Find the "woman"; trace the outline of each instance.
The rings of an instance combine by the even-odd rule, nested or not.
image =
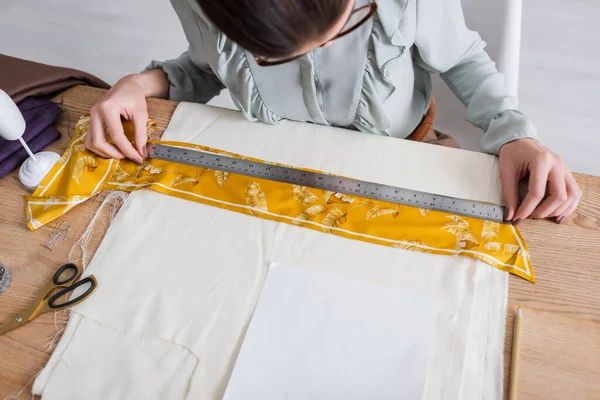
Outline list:
[[[164,62],[154,62],[142,73],[123,77],[91,111],[91,127],[86,143],[87,148],[105,157],[128,158],[141,163],[145,150],[146,97],[168,98],[180,101],[207,102],[224,88],[229,89],[234,103],[249,120],[276,123],[286,119],[324,124],[401,138],[412,137],[423,125],[432,103],[430,74],[438,72],[467,107],[467,120],[485,131],[482,143],[483,151],[499,155],[500,171],[508,213],[506,218],[518,224],[522,219],[553,217],[559,223],[577,207],[582,192],[562,160],[539,143],[534,127],[527,117],[517,109],[517,99],[506,94],[503,79],[484,50],[485,44],[477,34],[466,28],[459,0],[231,0],[171,0],[189,41],[189,49],[178,58]],[[136,130],[135,147],[125,138],[120,121],[121,116],[132,121]],[[529,191],[522,203],[518,204],[518,181],[529,173]],[[107,143],[107,133],[115,144]]]

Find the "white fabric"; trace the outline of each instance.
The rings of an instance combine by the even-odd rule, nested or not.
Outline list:
[[[61,355],[60,359],[54,357],[47,368],[43,370],[35,384],[48,380],[48,384],[44,386],[44,398],[77,399],[96,397],[108,400],[130,398],[129,393],[136,393],[136,398],[143,399],[152,398],[183,399],[189,390],[191,377],[198,363],[198,358],[183,346],[160,339],[123,332],[103,325],[74,313],[55,351]],[[91,356],[93,362],[86,362],[85,373],[77,373],[75,379],[69,381],[70,390],[66,391],[62,379],[49,379],[49,374],[56,376],[71,376],[73,372],[72,368],[78,368],[82,360],[89,360]],[[95,355],[102,355],[101,359],[97,359]],[[90,337],[94,338],[93,342],[88,341]],[[35,385],[33,391],[39,391]]]
[[[87,271],[95,275],[99,283],[95,294],[74,309],[81,321],[92,320],[102,328],[93,334],[76,326],[78,318],[69,322],[69,335],[64,338],[35,384],[34,392],[49,399],[82,398],[130,398],[160,398],[160,393],[144,394],[127,378],[138,374],[133,369],[144,360],[129,335],[172,343],[186,348],[199,359],[196,369],[183,378],[191,379],[188,399],[221,399],[270,263],[275,262],[416,291],[435,297],[438,303],[434,343],[426,380],[425,399],[495,399],[501,397],[503,376],[503,347],[508,274],[476,260],[413,252],[342,238],[292,225],[266,220],[171,197],[150,191],[139,191],[132,194],[115,219]],[[500,198],[496,160],[492,156],[317,126],[290,122],[275,126],[246,122],[238,112],[182,103],[178,108],[163,139],[197,143],[258,158],[416,189],[498,203]],[[124,378],[102,388],[74,386],[69,383],[101,370],[105,362],[117,369],[114,373]],[[121,358],[131,357],[129,363],[116,365],[102,344],[106,330],[122,333]],[[69,368],[59,368],[68,353],[81,355],[69,361]],[[53,386],[62,388],[61,393],[50,391]]]
[[[418,292],[344,278],[310,269],[293,267],[274,263],[270,265],[263,287],[225,392],[224,400],[245,400],[255,398],[263,400],[300,399],[308,398],[323,399],[331,398],[333,393],[339,399],[368,398],[380,400],[419,399],[423,394],[436,317],[436,298]]]

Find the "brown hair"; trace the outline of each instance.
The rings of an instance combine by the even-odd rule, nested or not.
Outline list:
[[[348,5],[348,0],[197,0],[204,13],[216,27],[232,40],[245,49],[257,55],[269,57],[284,57],[294,53],[308,41],[317,40],[336,24],[342,16]]]

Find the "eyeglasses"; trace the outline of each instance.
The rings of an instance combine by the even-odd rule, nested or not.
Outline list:
[[[376,0],[369,0],[369,4],[358,8],[354,10],[349,17],[348,20],[342,29],[336,36],[318,47],[322,47],[327,43],[331,42],[349,34],[361,26],[374,15],[377,9],[377,4]],[[263,66],[274,66],[283,64],[297,59],[303,57],[306,53],[292,57],[281,59],[271,58],[267,58],[260,56],[254,55],[254,58],[258,65]]]

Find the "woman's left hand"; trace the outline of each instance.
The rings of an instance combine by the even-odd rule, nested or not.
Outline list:
[[[559,156],[551,152],[535,139],[519,139],[503,145],[499,153],[500,178],[503,186],[504,197],[507,208],[506,220],[512,221],[516,224],[529,217],[536,218],[547,218],[554,217],[559,224],[575,210],[579,203],[582,193],[570,170]],[[529,173],[529,185],[528,192],[522,203],[519,206],[518,186],[521,179],[525,177]]]

